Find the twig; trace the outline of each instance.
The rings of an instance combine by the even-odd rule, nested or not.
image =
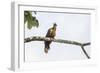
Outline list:
[[[87,58],[90,59],[89,55],[88,55],[83,46],[81,46],[82,49]]]

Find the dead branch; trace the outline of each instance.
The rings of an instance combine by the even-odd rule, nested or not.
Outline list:
[[[24,43],[27,43],[33,41],[51,41],[55,42],[60,43],[70,44],[80,46],[84,53],[88,59],[90,58],[84,48],[84,46],[86,46],[90,45],[90,42],[86,43],[81,43],[74,41],[66,40],[60,39],[56,39],[44,37],[36,36],[31,36],[33,37],[29,37],[24,39]]]

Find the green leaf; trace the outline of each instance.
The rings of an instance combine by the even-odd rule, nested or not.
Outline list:
[[[27,28],[30,29],[33,27],[38,27],[39,25],[39,23],[35,16],[32,16],[32,12],[30,11],[24,11],[24,25],[27,21]],[[34,12],[35,14],[37,13],[35,12]]]
[[[35,18],[37,17],[32,17],[33,21],[32,24],[35,28],[35,26],[38,27],[39,25],[39,23],[37,19]]]

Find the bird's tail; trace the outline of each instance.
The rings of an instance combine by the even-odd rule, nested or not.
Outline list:
[[[44,52],[47,53],[48,53],[48,49],[46,48],[44,48]]]
[[[48,53],[48,51],[50,48],[50,44],[47,40],[45,43],[45,45],[44,52],[47,53]]]
[[[50,45],[52,41],[45,41],[45,50],[44,48],[45,53],[48,53],[49,48],[50,50]]]

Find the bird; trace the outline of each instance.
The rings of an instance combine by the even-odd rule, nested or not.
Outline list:
[[[53,38],[54,39],[56,35],[56,30],[57,24],[55,23],[54,22],[53,27],[49,28],[45,37],[49,38]],[[45,46],[44,51],[46,53],[48,53],[49,48],[50,50],[50,45],[52,41],[44,41]]]

